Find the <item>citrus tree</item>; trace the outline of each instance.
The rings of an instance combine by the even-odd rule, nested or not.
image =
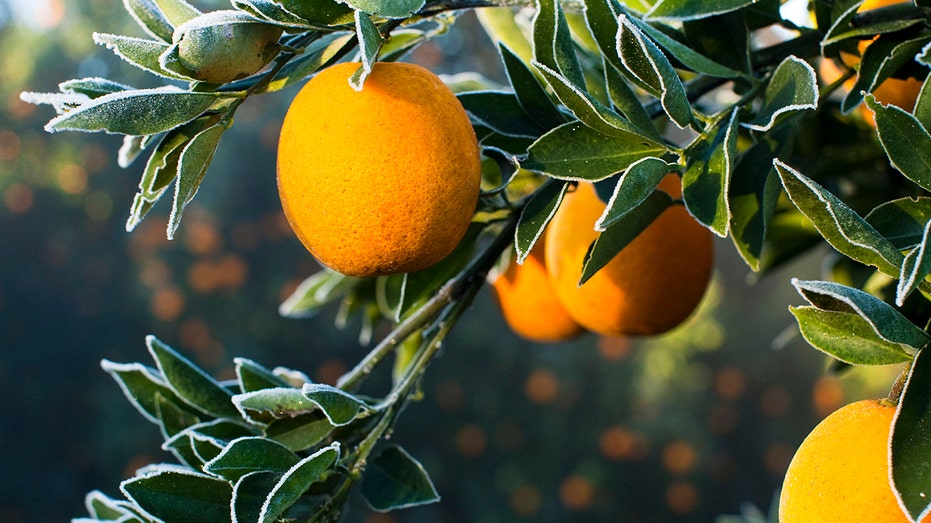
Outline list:
[[[88,521],[326,521],[338,518],[356,486],[374,510],[387,511],[439,501],[427,470],[397,442],[386,442],[403,409],[419,399],[422,375],[484,283],[493,281],[505,318],[515,331],[530,339],[555,343],[588,331],[611,336],[660,334],[684,322],[702,298],[711,275],[713,236],[728,238],[751,272],[766,272],[823,242],[834,248],[825,281],[791,280],[806,304],[790,308],[806,341],[833,358],[833,366],[905,364],[886,399],[845,408],[813,432],[790,467],[782,499],[782,521],[857,520],[867,516],[844,498],[854,494],[889,521],[921,521],[929,510],[931,478],[931,358],[921,350],[928,341],[931,214],[931,96],[927,96],[931,3],[815,0],[807,22],[789,16],[779,0],[650,1],[569,0],[233,0],[229,9],[204,12],[183,0],[124,0],[125,13],[139,24],[137,35],[93,34],[93,40],[157,79],[160,87],[137,88],[105,77],[62,81],[59,93],[23,93],[22,99],[55,109],[46,131],[102,131],[123,136],[119,165],[142,173],[126,226],[131,232],[162,197],[170,202],[167,237],[175,235],[237,110],[253,96],[277,96],[305,82],[282,125],[277,170],[282,206],[295,233],[325,269],[307,279],[281,307],[282,314],[302,318],[340,301],[340,317],[360,316],[366,331],[389,324],[389,333],[334,385],[312,382],[302,371],[269,367],[238,357],[234,381],[218,381],[154,336],[144,340],[154,364],[102,362],[140,413],[159,428],[176,463],[145,466],[121,484],[122,500],[95,491],[87,496]],[[409,51],[447,31],[459,15],[473,10],[498,48],[507,86],[475,76],[445,83],[425,68],[402,63]],[[885,469],[863,481],[845,465],[819,466],[859,452]],[[392,385],[376,396],[359,392],[376,369],[391,364]]]

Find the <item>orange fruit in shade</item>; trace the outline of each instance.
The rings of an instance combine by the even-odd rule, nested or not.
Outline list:
[[[279,142],[277,169],[279,194],[286,217],[296,235],[319,262],[341,273],[361,277],[418,271],[439,262],[456,247],[468,228],[477,204],[481,174],[479,146],[468,116],[454,94],[436,75],[421,66],[404,63],[376,63],[360,92],[353,89],[348,82],[360,64],[343,62],[321,71],[304,86],[293,101],[284,119]]]
[[[909,112],[913,110],[922,86],[922,82],[914,78],[888,78],[875,88],[872,93],[876,100],[884,105],[892,104]],[[842,76],[843,72],[833,61],[823,58],[819,64],[819,72],[826,85],[830,84]],[[905,2],[898,0],[867,0],[858,8],[858,12],[863,12]],[[855,69],[859,65],[860,58],[849,53],[841,52],[841,60],[847,67]],[[859,113],[864,120],[872,126],[875,126],[873,113],[865,104],[861,104],[858,108]],[[863,40],[857,45],[861,56],[873,40]],[[843,84],[848,90],[854,87],[856,78],[852,78]]]
[[[505,272],[493,282],[493,287],[504,318],[511,329],[520,336],[531,341],[552,343],[568,340],[581,334],[584,330],[576,321],[571,318],[559,299],[550,283],[544,260],[545,237],[541,237],[521,265],[513,259]]]
[[[907,523],[909,519],[897,502],[890,483],[888,457],[890,432],[896,408],[878,400],[864,400],[844,406],[822,420],[805,439],[794,455],[786,473],[780,497],[779,518],[780,523],[859,523]],[[925,518],[923,522],[928,523],[931,518]]]
[[[681,204],[667,209],[606,265],[583,285],[578,285],[586,251],[599,234],[593,227],[607,205],[598,198],[592,184],[580,183],[575,191],[567,194],[547,230],[545,260],[556,293],[572,318],[588,330],[607,336],[661,334],[679,325],[694,311],[704,294],[711,276],[713,261],[713,240],[710,232],[692,218]],[[658,188],[678,199],[681,195],[681,185],[679,177],[673,174],[665,176]]]

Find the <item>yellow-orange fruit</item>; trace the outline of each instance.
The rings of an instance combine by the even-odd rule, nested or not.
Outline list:
[[[283,122],[278,152],[278,188],[284,211],[298,238],[321,263],[341,273],[360,277],[417,271],[439,262],[454,249],[467,230],[476,207],[481,177],[479,144],[467,115],[456,97],[438,77],[419,65],[400,63],[376,63],[361,92],[353,89],[348,81],[360,64],[344,63],[329,67],[310,80],[294,99]]]
[[[541,237],[520,266],[513,260],[504,274],[500,275],[492,284],[503,315],[510,328],[518,335],[531,341],[551,343],[568,340],[581,334],[585,330],[571,318],[557,296],[549,280],[544,261],[545,237]]]
[[[805,439],[794,456],[787,470],[780,497],[779,518],[780,523],[907,523],[909,519],[900,507],[892,490],[889,477],[888,449],[891,426],[895,412],[895,407],[873,400],[863,400],[842,407],[823,420]],[[928,523],[931,518],[925,518],[923,523]]]
[[[589,246],[598,236],[593,226],[605,207],[590,184],[581,183],[574,192],[567,194],[547,230],[545,260],[554,288],[572,318],[587,329],[605,335],[648,335],[664,333],[682,323],[694,310],[703,296],[710,279],[713,262],[713,244],[711,233],[693,219],[681,204],[668,208],[614,258],[583,285],[578,286],[584,257]],[[681,180],[675,175],[667,175],[658,187],[677,199],[681,194]]]

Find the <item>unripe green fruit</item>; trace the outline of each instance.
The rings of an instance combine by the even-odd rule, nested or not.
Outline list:
[[[277,55],[279,49],[275,45],[283,32],[281,27],[260,22],[244,13],[220,10],[203,14],[176,27],[173,40],[177,47],[178,62],[191,72],[193,78],[204,82],[222,84],[252,75],[261,69]]]

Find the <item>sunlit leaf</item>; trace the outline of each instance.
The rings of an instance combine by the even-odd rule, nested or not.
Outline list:
[[[218,382],[188,360],[153,336],[147,336],[146,341],[149,351],[172,390],[184,401],[195,408],[211,415],[239,418],[239,414],[232,401],[232,394],[228,391]]]
[[[572,84],[578,86],[585,86],[585,81],[583,72],[575,52],[575,46],[561,4],[556,0],[536,0],[536,11],[532,20],[533,28],[533,43],[534,59],[538,62],[563,75]]]
[[[869,323],[858,314],[823,310],[810,306],[790,307],[790,311],[796,318],[803,337],[815,348],[845,363],[856,365],[885,365],[905,362],[911,360],[911,355],[903,349],[901,345],[882,340],[875,332]]]
[[[424,467],[401,447],[393,445],[384,448],[370,463],[362,480],[362,492],[369,505],[376,511],[385,512],[397,509],[406,508],[437,502],[440,498]]]
[[[882,273],[898,278],[904,257],[898,249],[838,198],[813,181],[777,159],[774,164],[790,199],[795,205],[814,225],[826,241],[841,253],[864,264],[877,267]]]
[[[270,471],[284,473],[297,464],[300,459],[296,454],[280,443],[261,437],[243,437],[232,441],[213,459],[204,464],[203,471],[234,482],[246,474],[258,471]]]
[[[139,25],[144,30],[149,34],[166,42],[171,42],[174,29],[157,4],[154,0],[123,0],[123,5],[132,17]]]
[[[873,112],[878,136],[881,143],[892,165],[908,178],[927,191],[931,191],[931,136],[918,119],[901,108],[890,104],[885,106],[876,101],[872,95],[868,95],[865,100],[868,108]]]
[[[355,23],[356,33],[361,53],[361,64],[354,74],[350,77],[350,85],[357,91],[361,91],[363,87],[365,80],[371,72],[383,42],[383,38],[377,27],[368,15],[361,11],[355,11]]]
[[[896,496],[913,521],[924,521],[931,508],[928,496],[928,487],[931,483],[931,469],[927,466],[931,458],[931,352],[924,349],[918,352],[910,370],[896,412],[890,438],[890,456],[891,480]]]
[[[803,111],[817,109],[819,97],[817,78],[814,69],[806,62],[794,56],[790,56],[781,62],[774,72],[764,93],[762,106],[753,120],[745,125],[750,128],[759,131],[768,131],[781,119]]]
[[[536,243],[543,234],[546,227],[552,219],[562,201],[568,187],[569,183],[550,183],[534,194],[524,207],[519,218],[515,235],[515,247],[517,263],[522,263],[530,253]]]
[[[801,294],[813,305],[824,310],[858,314],[869,323],[878,336],[887,341],[918,348],[931,341],[931,337],[891,306],[878,298],[864,291],[832,282],[822,281],[809,281],[793,279],[792,283]]]
[[[159,8],[167,20],[172,26],[176,27],[196,17],[202,12],[184,0],[152,0]]]
[[[278,376],[272,371],[249,359],[237,356],[234,360],[236,374],[238,379],[241,392],[246,393],[253,392],[264,389],[284,387],[291,386],[285,380]]]
[[[875,207],[864,219],[896,247],[901,250],[911,249],[921,243],[926,225],[931,219],[931,197],[921,197],[917,198],[903,198],[890,201]]]
[[[595,230],[603,231],[635,209],[646,200],[662,179],[674,168],[659,158],[647,157],[632,164],[626,169],[617,182],[605,209],[601,216],[595,224]]]
[[[425,5],[425,0],[345,0],[345,3],[362,12],[387,18],[407,18],[421,9]]]
[[[752,4],[760,0],[718,0],[697,2],[693,0],[661,0],[656,2],[646,15],[644,19],[671,20],[690,20],[710,17],[739,9]]]
[[[302,460],[285,472],[263,503],[258,520],[261,523],[270,523],[275,521],[308,490],[313,483],[321,479],[324,475],[337,461],[340,455],[340,447],[338,442],[321,449]]]
[[[649,156],[656,156],[665,152],[665,148],[633,134],[615,134],[609,135],[598,132],[579,122],[570,122],[554,129],[541,137],[529,148],[529,155],[521,165],[525,169],[542,172],[559,179],[597,181],[624,171],[632,163]]]
[[[282,444],[294,452],[304,451],[315,446],[324,440],[333,430],[333,426],[323,413],[318,409],[310,413],[279,419],[272,422],[265,428],[265,436]]]
[[[101,33],[93,33],[94,43],[104,46],[114,52],[118,57],[143,70],[162,77],[181,80],[191,80],[188,76],[163,68],[160,63],[160,56],[168,51],[171,45],[163,42],[125,36]]]
[[[931,236],[931,221],[929,221],[925,227],[923,234],[921,243],[906,255],[905,261],[902,267],[902,272],[897,286],[896,297],[896,301],[897,305],[902,306],[907,296],[918,287],[918,286],[931,272]]]
[[[178,175],[175,182],[175,192],[172,209],[168,221],[167,235],[168,239],[172,239],[179,226],[184,209],[193,198],[199,188],[209,166],[221,138],[228,126],[224,123],[220,123],[204,130],[195,135],[187,144],[182,151],[178,163]]]
[[[303,388],[303,396],[319,407],[334,426],[340,426],[348,424],[362,414],[369,411],[370,407],[361,399],[340,389],[324,384],[305,384]]]
[[[239,411],[243,418],[261,423],[261,419],[256,419],[252,411],[260,413],[266,413],[275,418],[282,418],[291,417],[310,412],[316,409],[316,404],[304,397],[300,389],[291,387],[276,387],[263,389],[236,395],[232,397],[232,402]]]
[[[186,468],[166,466],[155,466],[147,469],[142,475],[124,481],[119,488],[148,515],[160,521],[169,521],[173,523],[205,523],[229,521],[230,502],[232,497],[232,487],[229,482],[193,472]]]
[[[664,54],[627,16],[621,15],[619,19],[619,28],[617,36],[617,52],[621,57],[624,67],[640,81],[643,86],[660,99],[664,110],[673,122],[681,128],[687,127],[692,121],[691,107],[681,80]]]
[[[697,139],[688,149],[688,164],[682,178],[682,195],[687,209],[692,216],[719,236],[726,237],[730,223],[730,213],[728,196],[732,170],[736,159],[737,125],[737,112],[735,108],[727,120],[722,119],[717,127],[712,129],[713,133]]]
[[[170,130],[196,118],[218,100],[217,94],[188,92],[172,87],[123,91],[99,97],[51,120],[44,128],[49,132],[68,130],[85,131],[104,131],[110,133],[134,135],[144,135],[155,134]]]

